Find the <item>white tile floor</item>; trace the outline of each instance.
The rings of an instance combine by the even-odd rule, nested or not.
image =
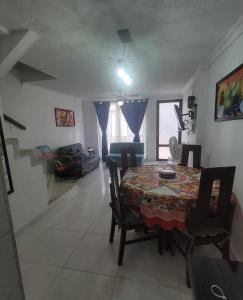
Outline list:
[[[187,300],[191,299],[191,292],[185,285],[185,261],[178,252],[173,258],[167,253],[161,256],[158,253],[156,240],[132,245],[126,247],[123,266],[118,267],[117,263],[118,247],[118,235],[116,235],[113,246],[109,244],[108,238],[111,214],[109,206],[108,177],[108,170],[102,166],[78,181],[74,187],[53,204],[36,220],[17,237],[17,242],[26,296],[28,300],[83,300],[87,299],[110,300],[160,299]]]

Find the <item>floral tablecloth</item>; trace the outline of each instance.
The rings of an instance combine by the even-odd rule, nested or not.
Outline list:
[[[191,205],[196,203],[199,187],[200,175],[201,171],[198,169],[181,166],[163,166],[157,165],[155,166],[147,166],[131,168],[126,171],[121,183],[121,194],[125,205],[137,210],[139,210],[144,219],[145,223],[149,226],[159,225],[166,230],[170,230],[174,228],[184,231],[185,228],[188,209]],[[176,178],[172,180],[161,179],[159,176],[159,171],[163,169],[173,169],[176,173]]]

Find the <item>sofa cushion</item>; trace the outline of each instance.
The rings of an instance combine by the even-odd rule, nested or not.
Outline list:
[[[107,156],[106,158],[108,159],[109,158],[114,159],[119,167],[121,167],[121,150],[124,148],[129,147],[133,147],[135,151],[136,155],[137,164],[138,166],[143,165],[144,161],[144,143],[136,142],[118,142],[116,143],[111,143],[110,146],[110,152]]]
[[[80,157],[81,157],[81,144],[72,144],[74,145],[63,146],[65,147],[60,147],[57,149],[57,153],[61,155],[68,155],[73,156],[77,158]],[[76,160],[78,159],[74,159]]]
[[[75,162],[71,162],[59,167],[55,168],[55,174],[60,177],[64,177],[77,178],[81,177],[84,175],[83,166],[81,161],[73,161]]]
[[[90,157],[90,155],[88,151],[84,149],[82,145],[79,143],[75,144],[74,144],[58,148],[57,153],[63,155],[68,155],[72,156],[74,160],[80,160],[84,158],[86,160],[88,160]]]
[[[107,155],[107,159],[109,158],[113,159],[116,163],[118,167],[121,167],[122,166],[121,159],[121,155],[116,153],[109,153],[111,154]],[[136,154],[136,158],[137,164],[138,166],[142,166],[144,163],[144,155],[142,154]]]

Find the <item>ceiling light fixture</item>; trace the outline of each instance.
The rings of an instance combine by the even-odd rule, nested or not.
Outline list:
[[[125,102],[120,100],[116,103],[120,106],[122,106],[124,103]]]
[[[120,29],[122,30],[118,30],[117,33],[123,45],[123,53],[122,58],[118,59],[117,61],[118,65],[117,74],[119,78],[121,78],[124,83],[129,86],[132,84],[132,80],[125,67],[126,65],[125,57],[126,45],[131,42],[131,36],[129,30],[130,29]]]
[[[129,76],[123,68],[119,68],[117,71],[117,75],[122,79],[125,84],[130,86],[132,83],[131,77]]]

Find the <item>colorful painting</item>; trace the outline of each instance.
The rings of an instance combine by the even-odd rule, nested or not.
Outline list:
[[[56,124],[57,127],[74,127],[75,125],[75,121],[74,112],[70,110],[65,109],[55,108],[55,112]]]
[[[225,77],[216,84],[216,89],[215,110],[215,121],[222,121],[239,119],[243,119],[243,64],[240,66]]]

